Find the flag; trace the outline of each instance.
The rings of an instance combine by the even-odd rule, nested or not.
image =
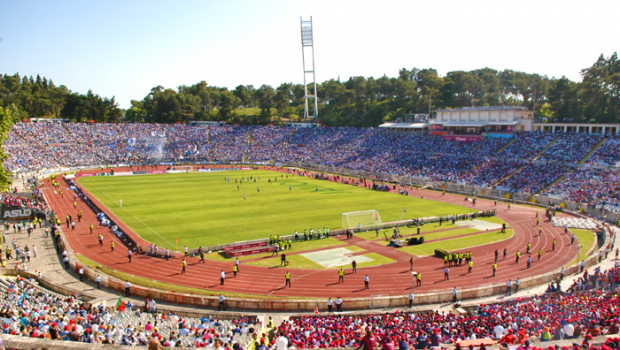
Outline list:
[[[122,299],[122,295],[121,297],[120,295],[116,305],[117,310],[120,309],[121,305],[123,305]]]

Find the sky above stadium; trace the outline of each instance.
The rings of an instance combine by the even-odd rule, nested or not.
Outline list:
[[[317,82],[340,78],[345,80],[352,76],[396,77],[400,68],[436,68],[441,76],[452,70],[470,70],[487,67],[499,70],[510,69],[555,77],[565,76],[576,81],[580,80],[580,70],[592,65],[601,53],[608,57],[618,49],[617,15],[620,11],[620,1],[339,1],[246,0],[232,1],[16,1],[0,0],[0,74],[42,75],[76,92],[85,93],[90,89],[104,97],[115,96],[121,108],[128,108],[132,99],[141,100],[157,85],[175,89],[181,85],[191,85],[203,80],[212,85],[233,89],[239,85],[279,85],[284,82],[303,83],[300,29],[300,16],[313,19]]]

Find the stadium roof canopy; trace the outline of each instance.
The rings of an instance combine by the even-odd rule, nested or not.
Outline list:
[[[399,123],[385,123],[378,126],[381,128],[404,129],[422,129],[427,127],[428,123],[403,122]]]

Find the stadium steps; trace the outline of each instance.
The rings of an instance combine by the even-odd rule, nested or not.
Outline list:
[[[582,165],[594,152],[604,144],[607,139],[608,138],[603,138],[593,149],[576,164],[578,166]]]
[[[275,159],[274,159],[270,160],[274,163],[276,158],[277,159],[284,150],[285,149],[288,147],[288,142],[295,132],[295,130],[293,130],[289,135],[288,139],[287,139],[283,142],[281,147],[276,156]]]
[[[542,150],[536,155],[532,158],[532,160],[536,160],[545,152],[554,144],[557,142],[558,137],[556,137]]]
[[[522,170],[527,164],[528,163],[525,164],[506,176],[491,186],[493,187],[497,186],[503,182],[508,179],[516,173]],[[531,160],[535,160],[539,157],[555,143],[557,142],[557,137],[556,137],[542,150],[537,154],[533,157],[532,156]]]
[[[248,156],[250,148],[253,142],[253,130],[250,131],[249,139],[248,141],[246,150],[243,158],[243,162],[247,162],[248,160]]]
[[[506,149],[513,143],[515,142],[516,138],[517,137],[513,137],[511,141],[499,150],[496,152],[495,153],[496,155],[502,152]]]
[[[528,200],[529,202],[533,202],[534,200],[534,196],[543,192],[557,183],[563,180],[566,176],[567,175],[573,172],[574,172],[577,167],[578,166],[583,164],[597,149],[603,145],[607,138],[603,138],[591,151],[578,162],[576,163],[576,167],[571,170],[570,170],[562,175],[552,182],[531,196]]]
[[[575,171],[576,167],[568,171],[538,191],[528,198],[528,202],[534,202],[534,197],[544,191],[545,191],[554,185],[562,180],[569,174]]]
[[[490,186],[492,188],[496,187],[497,186],[518,172],[520,172],[527,164],[526,162],[524,165],[518,168],[517,169],[506,176]]]

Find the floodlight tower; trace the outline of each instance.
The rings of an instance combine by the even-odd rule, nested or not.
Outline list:
[[[302,56],[303,60],[304,82],[304,101],[305,99],[304,120],[309,118],[314,119],[318,118],[318,107],[317,92],[315,74],[314,51],[313,41],[312,18],[311,16],[309,21],[305,21],[300,16],[301,26]],[[311,77],[313,85],[313,94],[308,95],[307,78],[308,73],[312,75]],[[313,98],[314,102],[314,108],[313,115],[309,115],[308,100]],[[306,65],[306,60],[307,48],[310,52],[308,59],[312,61],[307,70]]]

